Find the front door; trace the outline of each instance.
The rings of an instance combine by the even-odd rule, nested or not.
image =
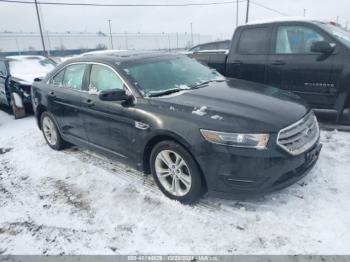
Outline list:
[[[88,92],[82,93],[82,110],[84,125],[88,140],[91,145],[104,151],[111,152],[123,158],[127,158],[127,148],[131,143],[133,135],[134,121],[128,117],[129,113],[128,111],[133,109],[123,103],[125,102],[111,101],[104,101],[100,100],[98,94],[102,91],[106,91],[112,89],[125,89],[124,83],[114,69],[106,65],[98,64],[92,64],[90,67],[90,75],[89,79]]]
[[[269,56],[267,80],[268,84],[296,93],[314,106],[325,107],[334,103],[336,91],[336,83],[332,77],[332,71],[334,55],[327,55],[311,52],[311,46],[313,42],[320,41],[330,41],[316,27],[314,28],[307,25],[281,25],[276,27],[274,31],[275,41],[273,53]]]
[[[81,96],[83,87],[86,64],[73,64],[68,66],[51,79],[47,96],[48,101],[49,111],[53,114],[58,122],[62,132],[66,135],[68,135],[76,139],[86,141],[86,136],[80,109]]]

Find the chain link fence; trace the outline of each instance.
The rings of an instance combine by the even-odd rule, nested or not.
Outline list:
[[[93,49],[112,49],[110,48],[121,50],[184,50],[198,44],[212,41],[212,37],[208,35],[181,33],[116,33],[112,34],[112,42],[110,36],[102,32],[92,33],[73,33],[69,32],[63,33],[52,33],[44,32],[44,37],[46,49],[51,50],[57,50],[84,49],[88,50]],[[0,35],[0,52],[18,52],[18,54],[28,51],[37,51],[42,50],[41,38],[39,33],[18,33],[2,32]]]

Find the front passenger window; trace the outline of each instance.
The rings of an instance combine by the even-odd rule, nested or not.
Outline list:
[[[118,89],[122,90],[124,88],[124,84],[117,74],[112,70],[109,68],[105,66],[99,65],[92,65],[90,80],[89,90],[92,91],[102,91],[114,89]]]

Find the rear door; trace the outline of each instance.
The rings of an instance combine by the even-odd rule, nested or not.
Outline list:
[[[53,114],[58,122],[62,132],[67,135],[79,140],[86,140],[86,136],[81,115],[80,107],[81,105],[81,96],[85,78],[85,70],[87,65],[83,63],[68,65],[51,79],[47,96],[49,111]]]
[[[311,52],[311,46],[314,41],[323,41],[332,42],[322,30],[312,24],[298,23],[285,23],[281,24],[276,24],[274,28],[272,49],[268,61],[267,83],[285,90],[291,91],[297,94],[314,106],[325,107],[334,103],[336,90],[336,83],[332,77],[333,65],[335,54],[327,55]]]
[[[7,79],[8,71],[4,60],[0,60],[0,103],[3,104],[8,104],[6,93],[6,83]]]
[[[265,82],[266,64],[268,57],[269,47],[272,30],[272,25],[258,25],[256,26],[244,26],[236,31],[233,43],[227,60],[226,71],[226,76],[251,81],[263,83]]]

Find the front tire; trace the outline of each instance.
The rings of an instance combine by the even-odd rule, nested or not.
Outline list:
[[[45,139],[47,143],[52,149],[56,150],[60,150],[65,148],[66,146],[66,142],[62,139],[55,121],[52,115],[48,112],[43,112],[41,116],[41,128]]]
[[[177,200],[182,203],[189,204],[196,202],[205,194],[205,188],[201,172],[196,162],[189,152],[181,145],[173,141],[162,141],[155,146],[152,151],[150,161],[151,171],[155,181],[160,190],[168,197],[171,199]]]

